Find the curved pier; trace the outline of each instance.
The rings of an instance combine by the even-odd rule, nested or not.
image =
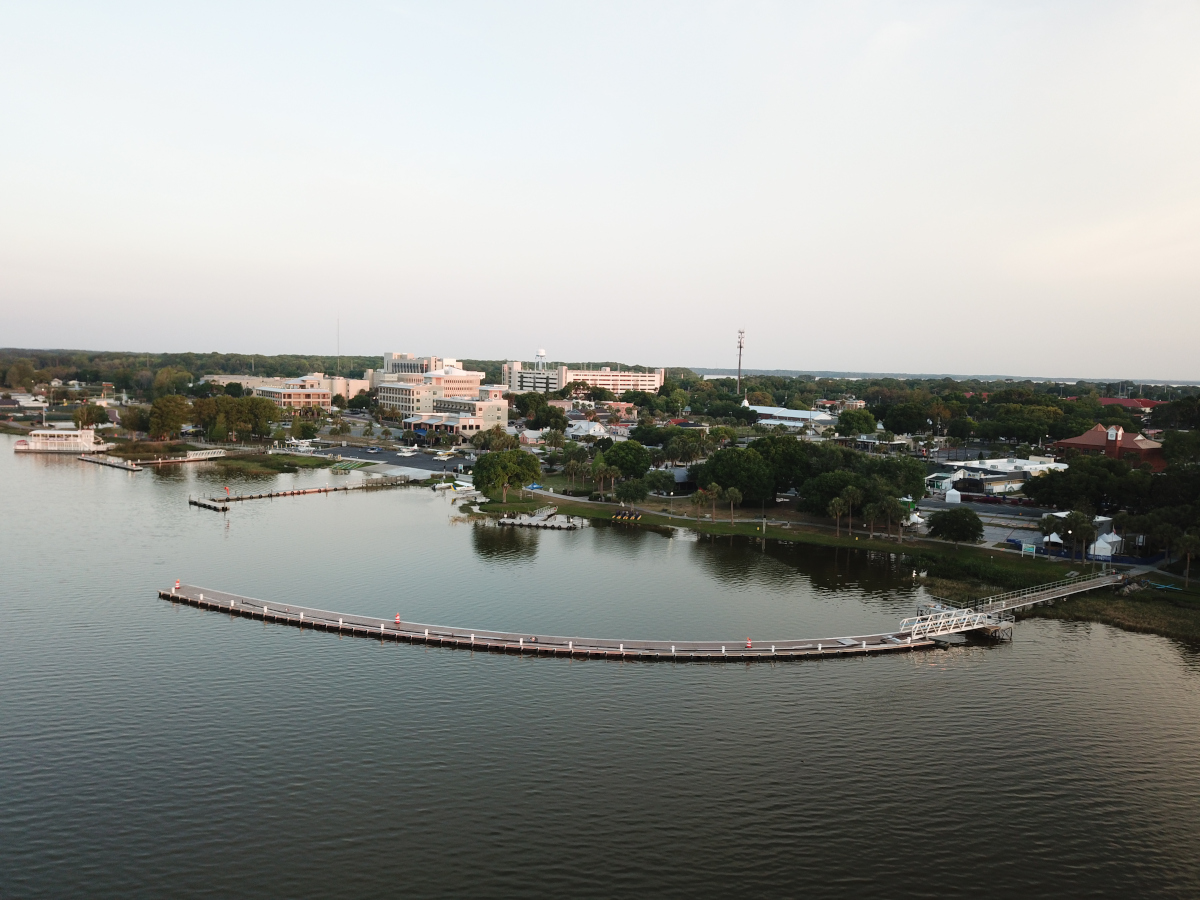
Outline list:
[[[158,591],[160,599],[268,622],[380,640],[408,642],[475,651],[578,659],[741,662],[845,656],[859,656],[909,651],[937,646],[932,639],[914,639],[911,634],[899,632],[807,640],[754,641],[749,647],[745,640],[715,641],[661,641],[619,640],[472,630],[339,613],[291,604],[274,603],[190,585]]]

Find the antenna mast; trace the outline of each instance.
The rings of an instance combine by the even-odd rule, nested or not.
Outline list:
[[[742,356],[744,345],[744,329],[739,329],[737,342],[738,358],[737,387],[737,393],[741,395],[742,360]]]

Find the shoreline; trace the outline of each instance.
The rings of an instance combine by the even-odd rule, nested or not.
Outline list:
[[[892,538],[836,537],[805,526],[784,527],[767,523],[765,537],[769,540],[838,549],[883,552],[906,557],[935,584],[939,595],[962,603],[1007,590],[1058,580],[1076,562],[1040,557],[1032,559],[1017,557],[1003,550],[976,546],[947,544],[926,539],[911,539],[901,543]],[[1095,591],[1019,614],[1016,619],[1039,618],[1098,623],[1138,633],[1152,634],[1200,647],[1200,584],[1177,593],[1148,590],[1124,597],[1109,591]],[[507,504],[494,499],[479,502],[479,513],[492,518],[504,512],[528,512],[552,502],[564,514],[606,522],[623,507],[615,503],[586,502],[538,492],[531,498],[513,500],[514,489]],[[761,523],[743,521],[736,524],[670,517],[639,509],[641,521],[619,523],[623,528],[686,528],[699,534],[763,539]],[[1156,570],[1152,577],[1156,582],[1182,585],[1182,580]]]

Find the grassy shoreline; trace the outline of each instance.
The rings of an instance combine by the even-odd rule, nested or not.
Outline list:
[[[1038,558],[1023,558],[989,547],[964,545],[958,548],[937,541],[914,539],[899,543],[894,540],[838,537],[804,525],[766,526],[767,539],[829,547],[903,554],[912,560],[915,568],[926,573],[923,582],[932,595],[963,604],[1008,590],[1059,580],[1074,568],[1069,564]],[[1021,613],[1020,617],[1096,622],[1136,632],[1156,634],[1200,646],[1200,589],[1194,586],[1187,591],[1165,593],[1149,590],[1125,597],[1108,590],[1091,592]],[[481,513],[527,512],[552,503],[562,514],[608,521],[619,504],[582,503],[567,497],[527,496],[523,500],[518,491],[510,490],[508,504],[494,498],[479,505]],[[743,521],[735,524],[689,519],[685,520],[644,512],[636,526],[654,528],[686,528],[705,534],[762,537],[761,523]],[[1177,579],[1155,573],[1154,581],[1174,583]]]

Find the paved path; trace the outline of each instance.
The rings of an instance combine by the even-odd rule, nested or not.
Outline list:
[[[191,585],[158,591],[161,599],[231,614],[296,627],[335,632],[374,639],[418,643],[469,650],[540,656],[618,660],[732,661],[762,661],[903,652],[936,646],[932,640],[912,640],[900,632],[805,640],[754,641],[748,648],[745,639],[722,641],[674,641],[617,640],[477,630],[402,621],[327,611],[293,604],[269,602]]]

